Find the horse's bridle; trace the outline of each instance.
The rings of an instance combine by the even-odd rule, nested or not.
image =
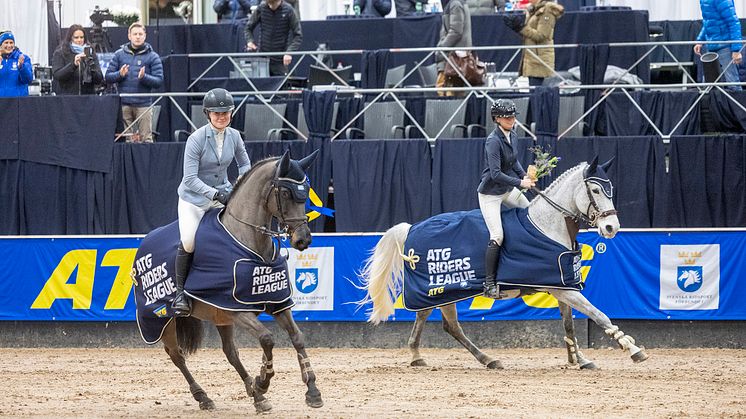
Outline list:
[[[596,227],[599,220],[612,215],[615,215],[619,212],[615,209],[607,210],[602,212],[591,192],[589,183],[599,183],[589,178],[585,178],[583,179],[587,195],[589,199],[589,203],[585,213],[576,214],[568,210],[555,202],[534,186],[531,191],[533,191],[543,198],[554,208],[577,223],[582,221],[592,227]],[[591,207],[595,211],[591,215]]]
[[[235,216],[226,208],[226,213],[238,222],[251,227],[258,231],[259,233],[278,238],[286,238],[303,225],[308,223],[308,217],[286,217],[280,196],[281,189],[286,189],[292,196],[296,202],[305,201],[308,195],[308,182],[306,177],[303,181],[299,181],[288,178],[280,178],[275,175],[270,183],[270,187],[265,198],[265,205],[268,205],[270,199],[274,192],[279,217],[274,215],[272,217],[278,220],[279,230],[272,230],[270,226],[258,226],[242,220]],[[305,194],[298,192],[300,189],[305,190]],[[291,185],[295,185],[294,189]]]

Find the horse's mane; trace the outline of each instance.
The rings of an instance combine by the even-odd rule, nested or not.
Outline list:
[[[245,184],[253,173],[260,167],[268,163],[276,161],[279,157],[268,157],[254,164],[250,170],[242,176],[240,178],[234,187],[234,190],[237,191]]]
[[[584,162],[567,170],[554,180],[543,192],[548,195],[552,193],[554,189],[556,189],[560,183],[564,182],[565,179],[573,175],[579,170],[584,168],[588,163]],[[531,205],[538,200],[534,199],[531,201]]]

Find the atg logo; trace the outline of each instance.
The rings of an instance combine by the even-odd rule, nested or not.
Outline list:
[[[680,289],[685,292],[694,292],[700,289],[702,285],[703,279],[702,266],[678,266],[677,271],[677,284]]]
[[[297,268],[295,271],[296,278],[295,279],[296,289],[300,292],[305,294],[309,294],[316,290],[318,283],[318,268]]]

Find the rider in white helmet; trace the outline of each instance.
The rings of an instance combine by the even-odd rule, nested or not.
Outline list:
[[[190,301],[183,293],[185,280],[191,267],[195,236],[200,221],[207,210],[226,206],[233,188],[226,174],[229,166],[235,158],[240,176],[250,170],[251,164],[242,139],[238,130],[229,127],[234,106],[232,95],[226,89],[218,88],[208,91],[203,100],[203,109],[210,122],[189,135],[185,149],[182,181],[179,187],[178,217],[181,243],[178,247],[175,266],[175,280],[177,292],[172,303],[174,314],[181,317],[189,316],[191,309]]]
[[[528,206],[529,201],[517,188],[529,189],[535,185],[535,181],[529,178],[517,158],[514,146],[516,135],[514,128],[516,117],[516,107],[514,101],[507,99],[498,99],[493,105],[490,112],[492,120],[498,125],[495,129],[487,138],[485,142],[485,166],[478,189],[478,197],[480,208],[490,234],[490,238],[485,255],[485,272],[484,295],[490,298],[500,298],[499,288],[496,282],[496,275],[500,250],[503,240],[503,230],[501,220],[501,206],[504,205],[509,208],[519,207],[524,208]]]

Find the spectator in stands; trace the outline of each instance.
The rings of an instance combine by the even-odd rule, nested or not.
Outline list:
[[[528,9],[531,3],[531,0],[514,0],[513,3],[515,6],[514,5],[514,9]]]
[[[96,53],[88,43],[86,32],[80,24],[72,24],[68,30],[66,35],[61,44],[53,53],[52,64],[54,78],[57,82],[58,88],[55,92],[59,95],[73,95],[96,94],[96,87],[102,83],[104,79]]]
[[[151,45],[146,42],[146,30],[142,23],[138,22],[131,24],[128,31],[129,43],[122,45],[120,49],[116,51],[109,65],[105,78],[108,84],[117,84],[119,93],[149,93],[161,86],[163,82],[163,69],[160,57],[153,49]],[[152,114],[150,106],[153,98],[147,97],[121,97],[122,111],[125,128],[137,120],[138,124],[137,132],[128,141],[141,142],[152,142]]]
[[[501,207],[514,208],[526,208],[530,202],[517,188],[529,189],[535,185],[535,181],[528,177],[521,164],[517,159],[514,143],[517,137],[514,128],[517,113],[515,103],[508,99],[498,99],[491,107],[491,119],[498,125],[485,141],[485,165],[478,188],[478,199],[481,211],[489,231],[490,238],[485,255],[485,274],[484,293],[487,298],[500,298],[499,287],[496,282],[496,274],[501,246],[503,241],[503,231],[501,219]]]
[[[438,47],[472,47],[471,20],[469,9],[464,5],[463,0],[447,0],[442,3],[444,7]],[[456,83],[446,79],[444,71],[445,69],[446,61],[440,52],[436,56],[438,75],[437,73],[436,87],[463,86],[460,80]],[[453,96],[454,92],[438,92],[439,95]],[[467,51],[458,51],[455,53],[464,53]]]
[[[554,29],[557,21],[564,13],[564,7],[552,1],[546,0],[530,0],[531,4],[527,9],[527,14],[525,18],[516,19],[516,16],[506,16],[505,23],[522,36],[524,46],[541,45],[554,45]],[[530,86],[541,86],[545,78],[553,75],[555,66],[555,53],[554,48],[530,49],[533,54],[524,49],[519,70],[519,75],[528,77]]]
[[[214,0],[213,7],[218,16],[218,21],[221,23],[231,23],[241,19],[247,18],[251,13],[251,8],[258,6],[258,0]]]
[[[245,35],[247,42],[246,50],[251,51],[269,52],[298,51],[302,41],[302,33],[300,21],[291,5],[281,0],[266,0],[261,3],[252,13],[245,30]],[[281,57],[277,56],[270,57],[270,76],[279,76],[287,74],[287,67],[292,61],[292,55],[285,55]],[[261,37],[258,48],[254,40],[253,32],[258,24],[262,24]]]
[[[353,7],[357,13],[359,9],[359,15],[373,17],[384,17],[390,13],[392,7],[391,0],[354,0]]]
[[[742,39],[741,25],[735,10],[734,0],[700,0],[700,5],[703,18],[702,28],[696,39],[698,41],[738,41]],[[737,66],[742,62],[741,43],[733,44],[705,44],[705,51],[717,52],[722,70],[726,74],[718,81],[725,82],[740,82]],[[694,51],[697,55],[701,55],[703,44],[695,44]],[[742,90],[741,86],[728,86],[732,90]]]
[[[423,11],[423,3],[427,3],[427,0],[394,0],[395,2],[396,16],[399,17],[410,16]]]
[[[506,4],[506,0],[466,0],[466,4],[470,11],[471,16],[486,15],[491,15],[497,12],[501,13],[505,11]]]
[[[0,34],[0,54],[2,59],[0,63],[0,97],[11,97],[28,96],[28,86],[33,79],[33,71],[30,57],[22,53],[15,45],[15,40],[14,35],[9,30]]]
[[[183,291],[186,278],[191,266],[197,228],[205,212],[212,208],[221,208],[227,204],[233,187],[228,178],[228,168],[235,158],[238,168],[239,177],[250,169],[251,164],[239,131],[229,127],[234,104],[231,94],[225,89],[217,88],[209,91],[203,99],[203,110],[208,117],[209,123],[198,129],[188,137],[184,153],[183,177],[178,189],[178,217],[180,237],[180,243],[177,251],[174,276],[177,292],[172,303],[172,307],[176,316],[189,316],[191,309],[190,303]]]

